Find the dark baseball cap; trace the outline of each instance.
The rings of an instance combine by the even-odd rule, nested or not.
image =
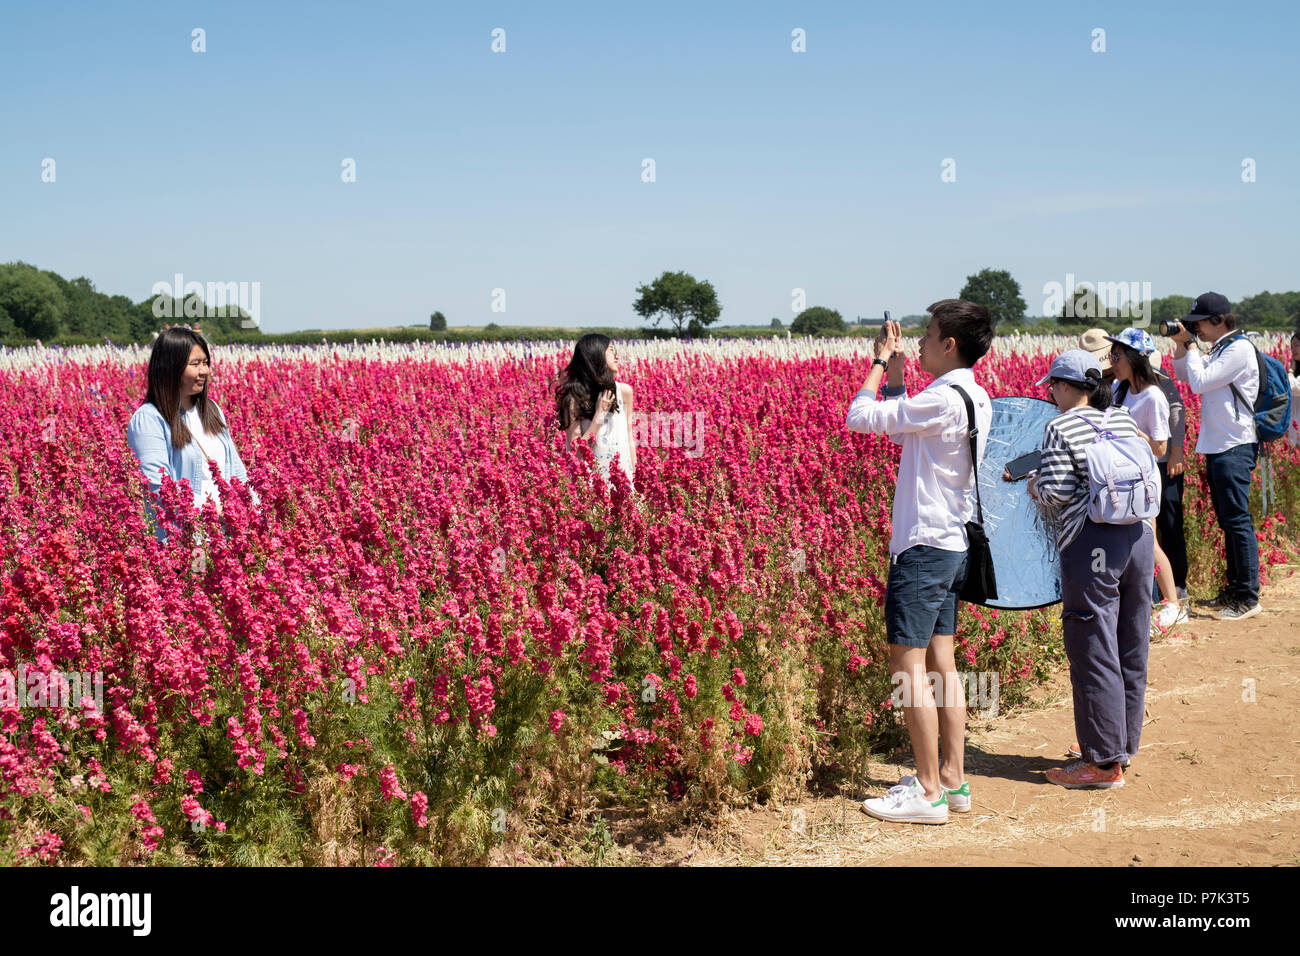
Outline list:
[[[1231,312],[1230,304],[1226,296],[1213,292],[1208,292],[1200,295],[1194,300],[1189,314],[1183,317],[1182,322],[1198,322],[1214,316],[1227,314]]]

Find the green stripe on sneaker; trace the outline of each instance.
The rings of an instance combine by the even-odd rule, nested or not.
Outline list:
[[[970,795],[969,781],[964,781],[961,787],[956,789],[951,789],[945,788],[945,793],[969,797]]]

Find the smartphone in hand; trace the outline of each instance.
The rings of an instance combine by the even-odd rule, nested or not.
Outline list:
[[[1019,480],[1025,478],[1029,473],[1038,469],[1041,465],[1041,450],[1035,450],[1009,461],[1006,466],[1007,477],[1011,480]]]

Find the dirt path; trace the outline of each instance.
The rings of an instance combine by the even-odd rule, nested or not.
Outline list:
[[[1293,567],[1275,570],[1261,600],[1266,612],[1245,622],[1226,624],[1201,611],[1150,649],[1146,727],[1123,788],[1110,791],[1068,791],[1045,782],[1043,771],[1062,762],[1064,747],[1074,739],[1068,675],[1063,672],[1037,695],[1035,705],[993,720],[973,720],[968,731],[966,769],[973,795],[973,811],[932,827],[883,823],[864,815],[858,803],[913,771],[909,764],[872,762],[857,794],[809,800],[779,810],[759,808],[739,814],[733,825],[711,835],[670,841],[653,862],[693,865],[1167,865],[1300,864],[1300,759],[1300,576]]]

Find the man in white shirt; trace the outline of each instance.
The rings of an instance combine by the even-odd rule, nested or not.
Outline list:
[[[931,317],[919,353],[920,366],[936,380],[911,399],[904,388],[900,327],[888,321],[875,341],[875,358],[865,383],[849,407],[846,424],[852,431],[885,435],[902,448],[894,500],[885,614],[892,680],[901,686],[904,716],[912,742],[918,770],[883,797],[865,800],[863,809],[874,817],[895,822],[945,823],[950,809],[959,813],[970,809],[970,790],[964,775],[965,687],[957,673],[953,649],[958,597],[966,579],[968,545],[965,524],[974,517],[976,463],[972,462],[964,391],[974,405],[978,455],[982,456],[992,417],[990,397],[976,382],[970,367],[989,350],[994,334],[988,309],[966,300],[945,299],[928,307]],[[941,675],[939,707],[925,677],[932,671]],[[886,368],[890,379],[883,402],[875,398]],[[943,764],[939,762],[939,731],[943,731]]]
[[[1205,455],[1207,478],[1218,523],[1224,534],[1227,569],[1226,584],[1214,599],[1200,603],[1216,609],[1221,620],[1241,620],[1260,613],[1258,544],[1249,508],[1251,476],[1257,460],[1258,447],[1253,407],[1261,385],[1255,347],[1237,330],[1227,297],[1211,292],[1197,297],[1179,332],[1171,337],[1177,344],[1173,365],[1178,379],[1188,383],[1191,391],[1201,396],[1201,421],[1196,452]],[[1193,337],[1212,346],[1203,360],[1198,350],[1187,348]]]

